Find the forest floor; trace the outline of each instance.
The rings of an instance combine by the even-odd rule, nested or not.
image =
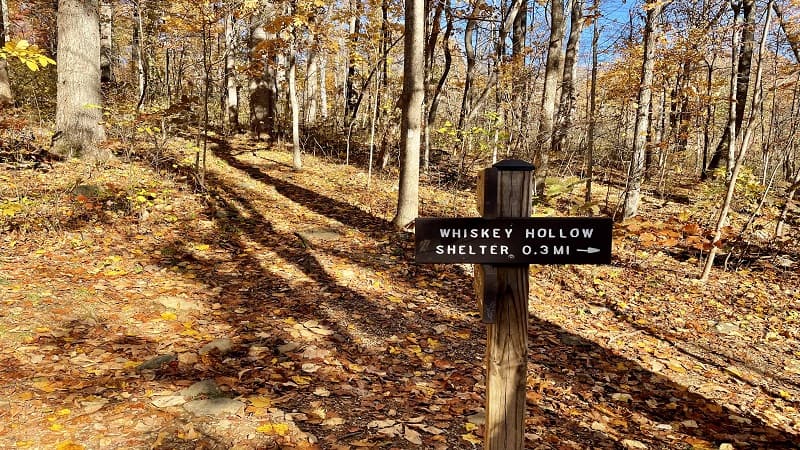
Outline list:
[[[483,434],[485,328],[478,318],[469,265],[414,265],[412,234],[394,231],[389,222],[397,199],[391,176],[367,178],[365,171],[305,154],[303,172],[292,172],[290,152],[244,141],[217,141],[210,147],[204,191],[188,173],[193,155],[162,163],[161,170],[117,159],[98,169],[75,162],[55,163],[49,171],[0,169],[0,448],[73,449],[480,449]],[[646,198],[641,218],[616,225],[611,266],[531,266],[526,449],[761,449],[800,447],[800,259],[796,234],[773,249],[729,272],[716,267],[708,284],[696,281],[703,259],[696,217],[712,217],[714,211],[700,208],[699,190],[690,190],[688,204]],[[421,192],[423,216],[474,215],[474,193],[426,188]]]

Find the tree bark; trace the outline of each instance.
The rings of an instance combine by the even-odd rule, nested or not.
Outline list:
[[[318,53],[314,42],[312,42],[308,51],[306,70],[306,94],[305,122],[312,125],[317,122],[319,95],[319,81],[318,83],[319,74]]]
[[[405,12],[406,22],[404,42],[404,72],[402,99],[401,134],[401,165],[397,211],[392,223],[399,229],[405,229],[418,215],[419,165],[421,134],[422,105],[424,96],[424,35],[425,19],[424,0],[405,0]]]
[[[11,106],[14,102],[14,98],[12,93],[8,71],[8,67],[6,59],[0,58],[0,106]],[[0,0],[0,48],[5,45],[7,36],[6,35],[8,28],[8,8],[6,0]]]
[[[763,91],[760,87],[763,70],[762,62],[765,51],[769,28],[771,20],[771,5],[768,5],[759,50],[755,82],[756,89],[751,99],[750,115],[742,133],[737,128],[731,129],[731,150],[729,154],[737,155],[731,162],[731,174],[727,183],[727,190],[716,222],[712,245],[699,280],[704,282],[708,280],[718,250],[723,228],[727,220],[739,173],[743,164],[744,158],[750,146],[752,136],[755,126],[755,112],[763,100]],[[734,137],[742,135],[741,140]],[[733,46],[735,49],[735,37]],[[737,75],[736,80],[740,80]]]
[[[144,54],[144,49],[142,44],[144,37],[142,13],[144,0],[137,0],[134,6],[134,17],[132,47],[132,58],[134,61],[134,68],[137,81],[138,92],[137,105],[137,111],[142,107],[146,100],[147,86],[147,77],[148,71],[146,65],[146,60]]]
[[[744,17],[740,43],[741,47],[738,58],[736,74],[735,105],[732,119],[735,123],[736,135],[730,135],[730,127],[726,128],[720,142],[716,148],[706,171],[707,173],[720,167],[722,160],[726,161],[727,173],[726,179],[730,178],[735,156],[729,153],[731,139],[738,139],[741,133],[745,110],[749,93],[750,77],[755,37],[755,29],[756,9],[755,0],[735,0],[731,3],[734,14],[734,20],[738,22],[737,18],[741,9]]]
[[[474,1],[471,12],[467,20],[464,33],[464,44],[466,63],[466,67],[462,100],[457,127],[459,130],[463,130],[465,125],[466,119],[470,111],[472,91],[472,84],[475,76],[476,52],[474,42],[474,36],[477,25],[477,16],[479,2]]]
[[[235,57],[235,53],[237,45],[237,41],[234,28],[235,22],[234,16],[232,12],[227,12],[225,19],[225,29],[224,33],[225,49],[224,81],[223,102],[223,119],[225,127],[228,133],[235,133],[239,131],[238,112],[239,114],[238,94],[236,78]]]
[[[319,74],[319,80],[320,114],[323,119],[328,118],[329,113],[328,109],[327,80],[327,56],[323,54],[324,55],[320,55]]]
[[[302,170],[302,165],[299,128],[300,118],[299,103],[297,94],[296,79],[296,30],[292,27],[288,55],[287,77],[288,85],[288,93],[291,112],[292,141],[293,147],[293,157],[292,168],[297,171]],[[294,1],[292,7],[294,13],[295,8]]]
[[[598,46],[600,34],[598,24],[598,20],[600,13],[600,0],[595,0],[594,9],[592,47],[592,62],[590,80],[588,123],[587,134],[586,161],[586,179],[585,202],[589,204],[592,200],[592,190],[594,163],[596,124],[597,122],[596,115],[596,100],[597,86],[598,64]]]
[[[92,160],[103,159],[108,156],[97,148],[97,144],[104,139],[104,132],[100,123],[102,119],[102,99],[100,85],[100,57],[99,6],[97,0],[59,0],[57,17],[58,27],[56,131],[62,133],[54,145],[54,151],[66,157],[77,156]]]
[[[424,74],[425,78],[424,84],[425,90],[424,105],[430,111],[430,100],[433,95],[435,95],[432,91],[432,79],[434,71],[434,64],[436,56],[436,46],[441,29],[440,22],[445,6],[445,0],[435,0],[435,8],[432,15],[426,12],[425,35],[427,39],[424,52],[425,58]],[[430,122],[428,121],[429,113],[423,112],[425,119],[423,146],[422,167],[424,172],[428,172],[430,160]],[[430,3],[426,1],[426,9],[430,9]]]
[[[274,56],[263,49],[261,45],[268,37],[262,25],[258,24],[251,30],[250,55],[254,75],[250,80],[250,96],[249,100],[250,114],[250,128],[256,139],[260,138],[261,133],[266,133],[270,139],[274,137],[277,112],[277,98],[276,81],[274,64],[271,63]]]
[[[357,0],[350,0],[350,12],[351,16],[349,22],[349,43],[347,69],[345,81],[345,126],[349,126],[356,116],[356,105],[358,101],[359,94],[356,89],[354,79],[357,72],[354,55],[356,45],[358,41],[358,34],[360,27],[360,21],[359,17],[360,11],[360,6]]]
[[[704,121],[703,136],[702,162],[701,167],[701,176],[705,176],[706,170],[708,163],[708,155],[710,146],[711,134],[711,126],[713,119],[713,105],[711,100],[714,63],[716,56],[712,55],[711,60],[705,60],[706,64],[706,96],[707,100],[706,111],[706,116]]]
[[[444,64],[442,69],[442,73],[433,92],[428,113],[427,122],[429,128],[433,123],[437,114],[440,98],[452,64],[452,55],[449,42],[453,29],[453,15],[448,4],[446,11],[447,24],[443,37],[442,44],[444,55]]]
[[[113,7],[110,0],[101,0],[100,7],[100,32],[101,58],[100,62],[101,72],[101,83],[109,83],[113,81],[112,58],[113,17]]]
[[[533,187],[535,195],[544,196],[545,182],[548,170],[549,152],[551,148],[558,88],[561,83],[563,74],[561,70],[564,56],[562,47],[565,33],[564,0],[551,0],[550,33],[546,65],[538,141],[534,151],[533,163],[536,168]]]
[[[453,15],[448,4],[446,10],[447,25],[442,40],[442,44],[444,55],[444,62],[441,75],[432,93],[428,112],[426,117],[425,134],[426,141],[425,144],[426,154],[424,160],[424,170],[428,170],[429,161],[430,133],[438,111],[441,95],[452,65],[452,54],[450,49],[449,42],[453,29]]]
[[[797,139],[795,139],[797,128],[797,120],[800,102],[798,102],[798,94],[800,90],[800,74],[798,74],[798,80],[795,84],[791,107],[789,111],[793,119],[790,136],[783,164],[784,176],[792,185],[786,190],[786,199],[778,218],[775,230],[775,236],[779,238],[783,236],[789,210],[794,201],[795,194],[800,187],[800,169],[794,169],[791,163],[794,155],[796,155]],[[776,14],[780,19],[780,15],[777,10]]]
[[[782,8],[777,2],[773,2],[773,9],[790,46],[796,62],[800,63],[800,30],[796,26],[792,27],[791,25],[787,26],[787,22],[784,16]]]
[[[583,8],[584,4],[583,0],[572,0],[571,10],[570,29],[564,61],[564,66],[562,74],[562,86],[557,121],[552,144],[553,154],[558,154],[563,150],[574,113],[576,96],[575,89],[575,83],[579,42],[584,28]]]
[[[637,215],[641,194],[641,188],[644,177],[647,136],[649,125],[648,115],[652,99],[652,88],[656,39],[656,29],[657,23],[665,4],[657,0],[649,0],[646,5],[647,13],[643,39],[644,43],[643,59],[634,132],[633,154],[628,177],[628,187],[626,191],[623,209],[623,218],[626,219]]]

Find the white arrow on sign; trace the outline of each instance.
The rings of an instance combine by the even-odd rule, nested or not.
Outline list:
[[[592,247],[590,247],[586,249],[577,249],[578,252],[584,252],[590,254],[597,253],[601,251],[600,249]]]

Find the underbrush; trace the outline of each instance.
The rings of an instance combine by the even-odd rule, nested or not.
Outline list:
[[[54,232],[71,231],[94,225],[114,223],[123,220],[133,224],[156,223],[170,223],[179,220],[174,213],[174,195],[184,187],[144,166],[131,162],[112,160],[101,167],[91,166],[77,160],[65,162],[56,162],[46,171],[31,169],[12,170],[7,168],[0,168],[0,233],[14,234],[21,237],[38,232]]]

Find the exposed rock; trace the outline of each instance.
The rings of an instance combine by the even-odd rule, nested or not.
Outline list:
[[[730,336],[740,336],[740,330],[738,325],[734,323],[726,322],[718,322],[714,327],[715,331],[720,334]]]
[[[179,392],[179,395],[186,399],[194,399],[201,396],[210,397],[218,397],[222,395],[222,393],[216,383],[212,380],[205,380],[203,381],[197,382]]]
[[[243,402],[226,398],[213,398],[215,399],[194,400],[184,404],[184,409],[193,414],[199,416],[218,416],[216,417],[235,415],[242,411],[246,405]]]
[[[190,300],[181,297],[173,296],[165,296],[159,297],[156,301],[160,304],[166,308],[178,311],[182,310],[185,311],[198,310],[202,309],[200,305]]]
[[[137,366],[136,371],[148,370],[155,370],[160,368],[167,364],[171,363],[177,359],[176,355],[172,354],[168,354],[164,355],[160,355],[150,359]]]
[[[315,228],[296,232],[295,235],[300,238],[304,245],[310,247],[321,242],[332,241],[338,240],[343,238],[343,234],[334,229],[328,228]]]
[[[162,396],[154,397],[151,402],[154,406],[158,408],[162,408],[178,406],[182,405],[186,403],[186,398],[180,395],[170,395],[166,396]]]
[[[593,315],[596,315],[604,313],[611,312],[612,311],[608,308],[604,306],[600,305],[589,305],[588,308],[588,312]]]
[[[216,350],[222,355],[223,355],[229,352],[233,349],[233,341],[229,338],[219,338],[221,339],[216,339],[204,345],[199,351],[199,355],[204,355]]]
[[[300,344],[299,344],[295,342],[288,342],[288,343],[280,345],[277,348],[280,353],[284,354],[292,352],[300,348]]]

